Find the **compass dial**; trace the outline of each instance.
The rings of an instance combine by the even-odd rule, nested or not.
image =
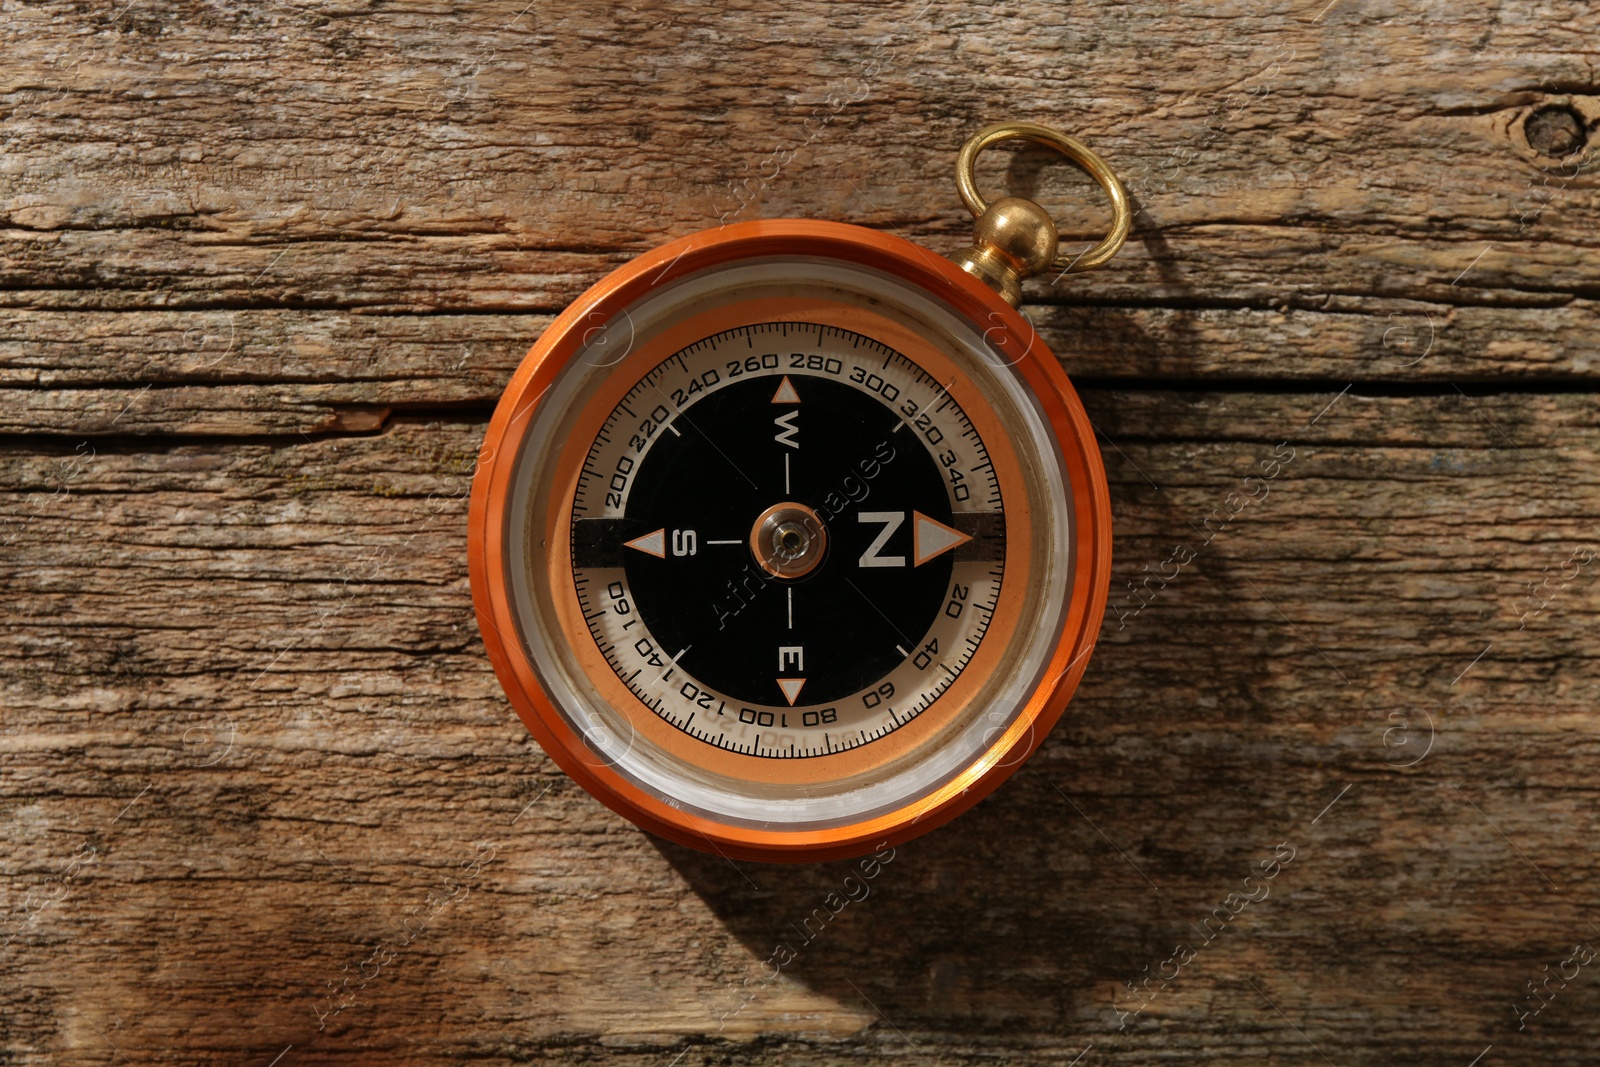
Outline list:
[[[799,860],[856,854],[923,832],[973,803],[1021,764],[1061,712],[1092,648],[1108,584],[1109,530],[1104,476],[1088,423],[1059,368],[1016,311],[953,265],[899,239],[839,224],[786,221],[733,226],[664,246],[609,277],[559,318],[517,372],[493,417],[474,487],[470,546],[474,600],[488,653],[519,714],[550,757],[598,798],[647,828],[689,845],[757,859]]]
[[[936,702],[972,660],[990,625],[1004,573],[1003,493],[981,433],[941,381],[905,355],[859,333],[814,323],[786,322],[746,326],[699,340],[650,370],[613,409],[593,442],[575,491],[572,538],[575,589],[596,646],[631,693],[668,723],[708,744],[757,757],[801,759],[865,745],[909,723]]]

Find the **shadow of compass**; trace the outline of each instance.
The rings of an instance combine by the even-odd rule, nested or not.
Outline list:
[[[736,861],[655,839],[654,845],[749,952],[746,972],[727,975],[729,987],[714,1012],[759,1011],[774,959],[785,977],[902,1029],[1071,1033],[1117,1027],[1111,1001],[1119,985],[1170,954],[1172,941],[1212,885],[1220,900],[1232,864],[1243,872],[1249,859],[1238,854],[1250,837],[1235,818],[1187,826],[1184,813],[1196,807],[1220,807],[1249,787],[1250,770],[1228,759],[1192,759],[1189,774],[1206,787],[1174,796],[1159,761],[1142,766],[1103,752],[1104,737],[1079,748],[1071,737],[1080,728],[1064,726],[1050,748],[982,803],[945,826],[865,861],[842,861],[790,867]],[[1188,834],[1180,846],[1165,839],[1175,829]]]
[[[845,861],[789,866],[743,862],[654,839],[653,844],[749,953],[744,971],[727,974],[728,987],[712,1012],[760,1011],[775,959],[788,979],[901,1030],[1099,1035],[1119,1027],[1113,1004],[1130,1007],[1123,984],[1157,968],[1197,921],[1225,898],[1292,825],[1294,778],[1263,781],[1261,737],[1285,711],[1270,696],[1271,657],[1264,649],[1236,648],[1239,669],[1197,688],[1188,676],[1204,634],[1225,623],[1236,578],[1223,560],[1197,561],[1191,579],[1201,616],[1149,609],[1121,640],[1107,633],[1067,713],[1035,756],[992,795],[951,822],[898,847],[880,864]],[[1207,708],[1194,703],[1196,693],[1216,694],[1220,684],[1227,692]],[[1162,655],[1174,643],[1190,646],[1181,658]]]

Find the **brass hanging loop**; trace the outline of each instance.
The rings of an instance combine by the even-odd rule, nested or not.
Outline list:
[[[957,160],[957,188],[965,205],[977,219],[973,245],[950,258],[982,280],[1014,306],[1020,302],[1020,280],[1051,269],[1061,274],[1082,272],[1102,265],[1120,249],[1131,229],[1132,215],[1125,189],[1107,163],[1078,139],[1045,126],[1027,122],[1008,122],[990,125],[965,141]],[[1113,228],[1096,246],[1074,257],[1059,252],[1057,228],[1048,213],[1033,201],[1018,197],[1006,197],[988,204],[977,188],[974,172],[976,157],[988,146],[1009,139],[1024,139],[1056,149],[1101,185],[1109,197],[1113,212]]]

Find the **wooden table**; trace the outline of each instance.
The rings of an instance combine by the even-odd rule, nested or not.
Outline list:
[[[1600,590],[1600,202],[1592,166],[1599,17],[1590,3],[1003,4],[595,5],[360,0],[229,2],[8,0],[0,26],[0,213],[3,668],[0,1062],[20,1064],[1054,1064],[1592,1064],[1600,1034],[1596,831]],[[971,231],[952,185],[954,151],[980,125],[1012,117],[1077,132],[1113,162],[1139,203],[1134,238],[1104,271],[1028,288],[1025,309],[1073,376],[1102,437],[1118,528],[1112,611],[1070,714],[1016,779],[954,824],[896,850],[863,899],[821,927],[805,924],[849,867],[736,864],[650,839],[565,780],[513,716],[485,659],[469,606],[464,511],[474,455],[500,388],[550,318],[602,275],[656,244],[729,218],[811,216],[891,230],[949,254]],[[982,182],[1041,199],[1080,247],[1107,217],[1091,183],[1039,151],[985,155]],[[783,941],[798,954],[774,981],[761,965]]]

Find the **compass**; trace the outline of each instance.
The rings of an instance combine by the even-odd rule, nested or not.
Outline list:
[[[1063,710],[1087,664],[1106,601],[1111,553],[1107,479],[1088,420],[1058,363],[1016,309],[1021,278],[1054,266],[1064,273],[1098,265],[1115,252],[1128,231],[1127,199],[1111,170],[1081,142],[1044,127],[1012,122],[981,131],[961,151],[958,188],[978,220],[975,244],[950,260],[901,238],[842,223],[791,219],[741,223],[690,235],[649,252],[603,279],[554,321],[513,376],[492,418],[473,485],[469,550],[475,608],[489,657],[517,713],[557,765],[604,803],[649,831],[697,848],[760,861],[806,861],[857,855],[928,831],[980,800],[1031,755]],[[1013,197],[986,204],[972,181],[972,161],[985,146],[1012,137],[1054,146],[1101,182],[1117,214],[1112,234],[1080,258],[1059,256],[1055,226],[1037,204]]]

